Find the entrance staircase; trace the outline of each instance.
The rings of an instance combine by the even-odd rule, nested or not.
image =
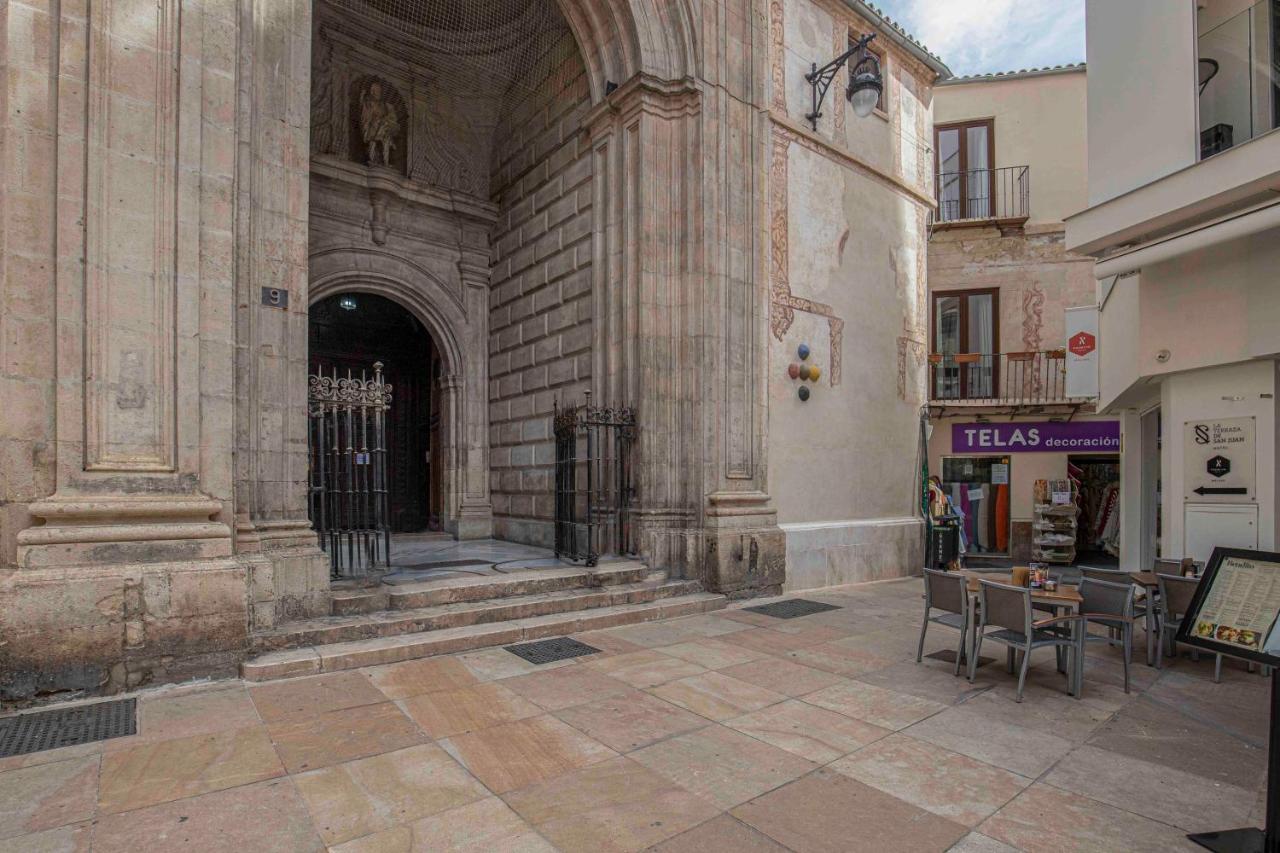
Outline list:
[[[588,568],[571,566],[522,570],[497,575],[455,577],[358,589],[334,590],[331,616],[287,623],[251,637],[251,656],[242,666],[243,677],[250,682],[349,669],[520,642],[705,612],[725,607],[726,597],[705,592],[697,581],[669,579],[664,571],[652,571],[640,561],[623,560]]]

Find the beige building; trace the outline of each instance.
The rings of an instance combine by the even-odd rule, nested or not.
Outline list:
[[[0,175],[0,391],[0,699],[18,701],[237,672],[269,677],[523,639],[716,607],[730,597],[909,573],[922,561],[915,486],[917,413],[924,400],[926,231],[932,200],[932,86],[946,66],[859,0],[566,0],[457,2],[115,0],[99,5],[10,2],[0,18],[4,88]],[[838,67],[819,111],[808,74],[872,33],[884,91],[861,119],[844,96],[852,63]],[[429,551],[472,540],[484,582],[391,587],[380,577]],[[528,561],[553,551],[605,567],[538,575]],[[507,553],[523,554],[529,575],[495,580],[492,567]],[[803,383],[787,371],[797,361],[818,369]]]
[[[1067,560],[1106,550],[1109,507],[1118,496],[1118,432],[1113,419],[1095,417],[1087,358],[1069,370],[1068,323],[1089,323],[1088,312],[1067,311],[1094,304],[1092,259],[1066,250],[1064,219],[1086,205],[1086,69],[1081,65],[949,79],[935,88],[933,140],[939,205],[929,241],[930,340],[929,467],[962,515],[969,557]],[[1082,508],[1075,543],[1037,548],[1033,486],[1038,479],[1078,479]]]
[[[1100,328],[1100,407],[1123,417],[1125,480],[1142,486],[1125,492],[1121,515],[1124,564],[1145,567],[1156,557],[1207,559],[1215,545],[1277,550],[1280,506],[1277,500],[1280,297],[1275,274],[1280,258],[1280,208],[1274,197],[1280,185],[1280,84],[1276,32],[1280,3],[1208,0],[1194,4],[1144,0],[1122,3],[1090,0],[1087,9],[1089,84],[1089,207],[1068,220],[1068,247],[1094,258]]]

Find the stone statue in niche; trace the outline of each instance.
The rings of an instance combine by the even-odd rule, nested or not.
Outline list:
[[[362,135],[368,154],[368,164],[372,166],[391,166],[391,158],[395,143],[395,138],[400,129],[400,121],[394,104],[386,98],[382,83],[376,80],[370,83],[361,98],[360,124]]]

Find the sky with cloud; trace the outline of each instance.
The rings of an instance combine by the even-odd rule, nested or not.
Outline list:
[[[964,75],[1015,70],[1085,61],[1085,0],[871,0],[872,5],[880,9],[946,62],[955,74]]]

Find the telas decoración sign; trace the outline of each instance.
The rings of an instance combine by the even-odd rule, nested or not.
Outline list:
[[[1048,421],[1042,422],[984,423],[957,423],[952,425],[952,453],[1069,452],[1118,452],[1120,448],[1120,429],[1118,421],[1077,421],[1069,422]]]

